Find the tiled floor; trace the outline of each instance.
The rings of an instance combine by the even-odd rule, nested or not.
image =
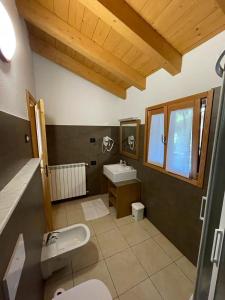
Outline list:
[[[82,201],[87,201],[95,197],[90,197],[84,199],[72,201],[54,206],[53,210],[53,214],[55,229],[80,222],[87,224],[91,232],[91,241],[85,246],[77,250],[67,267],[57,272],[46,282],[45,297],[46,300],[52,299],[55,290],[60,287],[67,289],[80,283],[90,279],[98,279],[104,282],[110,290],[113,299],[122,300],[188,300],[193,291],[196,274],[196,269],[168,239],[152,224],[146,219],[139,222],[134,222],[131,216],[116,220],[114,208],[110,208],[110,215],[93,221],[85,221],[81,205]],[[104,194],[103,198],[107,203],[107,196]]]

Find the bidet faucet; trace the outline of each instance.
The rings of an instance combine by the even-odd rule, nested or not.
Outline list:
[[[55,242],[56,240],[57,239],[58,239],[57,235],[60,233],[56,231],[52,231],[54,232],[51,232],[47,234],[47,238],[45,244],[47,246]]]

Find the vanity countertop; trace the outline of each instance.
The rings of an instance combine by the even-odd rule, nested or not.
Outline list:
[[[111,183],[117,187],[125,186],[126,185],[133,184],[138,182],[140,183],[141,181],[137,178],[135,179],[128,180],[117,182],[113,182]]]
[[[25,190],[33,175],[39,166],[40,162],[40,158],[33,158],[28,161],[21,169],[11,180],[0,192],[0,234],[1,234],[13,212]]]

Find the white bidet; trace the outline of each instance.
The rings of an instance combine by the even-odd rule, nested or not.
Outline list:
[[[73,255],[74,251],[88,243],[90,236],[90,231],[88,227],[84,224],[77,224],[70,226],[66,227],[53,232],[47,233],[44,235],[42,251],[41,260],[41,267],[43,278],[46,279],[51,276],[53,272],[62,268],[66,265],[70,257]]]

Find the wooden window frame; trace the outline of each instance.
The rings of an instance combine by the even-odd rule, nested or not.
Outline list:
[[[144,153],[144,158],[143,165],[150,168],[154,169],[163,173],[199,187],[203,187],[207,152],[210,124],[211,119],[212,107],[213,95],[214,91],[210,89],[210,91],[179,99],[167,102],[161,104],[146,108],[145,115],[145,130]],[[148,156],[148,151],[150,131],[151,120],[151,116],[157,112],[164,112],[164,127],[166,142],[168,139],[169,125],[171,112],[178,109],[186,108],[188,107],[194,107],[193,124],[193,157],[195,158],[192,164],[192,178],[187,178],[177,174],[175,174],[166,170],[167,146],[167,141],[164,147],[164,162],[163,167],[147,162]],[[200,124],[200,105],[202,99],[207,99],[207,102],[204,120],[204,125],[202,135],[202,139],[201,154],[200,158],[198,174],[197,175],[198,151],[199,142]]]

